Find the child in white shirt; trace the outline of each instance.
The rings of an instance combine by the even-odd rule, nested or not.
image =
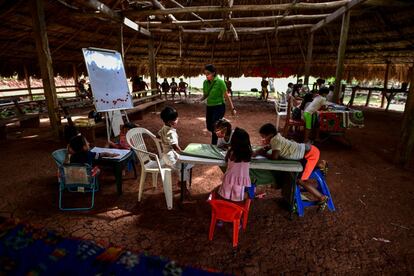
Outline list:
[[[325,96],[329,93],[329,89],[326,87],[322,87],[313,99],[311,103],[305,108],[303,115],[305,123],[305,134],[304,143],[308,143],[309,141],[309,136],[312,129],[313,125],[316,120],[316,112],[321,109],[324,109],[327,103]],[[319,139],[319,134],[317,131],[316,135],[316,139]]]

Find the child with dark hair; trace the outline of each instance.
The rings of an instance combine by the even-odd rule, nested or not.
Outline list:
[[[239,202],[244,200],[245,187],[250,187],[251,183],[249,173],[249,168],[252,154],[252,150],[250,142],[249,134],[243,129],[236,127],[230,142],[230,147],[226,155],[225,159],[227,163],[227,169],[224,175],[222,185],[218,189],[218,194],[223,198],[231,201],[235,201]]]
[[[83,135],[77,135],[72,138],[69,143],[68,148],[68,152],[70,155],[70,163],[88,164],[91,165],[93,164],[93,161],[101,157],[115,157],[119,155],[107,152],[97,153],[90,151],[89,143]]]
[[[313,126],[316,120],[316,116],[312,116],[319,110],[322,109],[326,109],[326,107],[327,101],[325,97],[327,96],[329,92],[329,88],[327,87],[323,87],[319,89],[319,91],[314,97],[312,101],[304,110],[303,117],[304,117],[305,125],[305,136],[304,141],[305,143],[309,142],[309,136]],[[317,141],[319,138],[319,132],[317,132],[315,136]]]
[[[254,152],[253,155],[262,155],[272,160],[277,160],[279,157],[284,159],[295,160],[301,160],[305,159],[306,163],[300,180],[298,180],[298,184],[306,189],[310,193],[317,198],[322,209],[324,208],[328,200],[327,196],[323,195],[314,187],[308,182],[308,180],[319,159],[320,153],[319,149],[312,145],[297,142],[287,139],[280,135],[273,124],[268,123],[262,126],[259,131],[264,147]],[[270,150],[272,150],[271,154],[266,153]]]
[[[224,149],[227,149],[230,145],[230,144],[234,130],[232,130],[232,126],[230,122],[223,118],[221,119],[220,119],[216,122],[214,127],[214,131],[218,138],[217,145],[217,147]]]
[[[134,128],[137,127],[134,123],[128,122],[123,125],[122,125],[120,133],[116,140],[116,142],[109,141],[108,145],[110,148],[123,149],[130,149],[130,147],[126,139],[126,135],[129,130]]]
[[[166,165],[174,170],[178,173],[180,169],[180,164],[178,163],[179,155],[182,151],[179,145],[177,132],[175,128],[178,123],[178,112],[174,108],[167,106],[161,112],[160,116],[164,123],[164,126],[159,130],[158,135],[161,141],[162,149],[162,159]],[[187,181],[189,178],[189,170],[192,166],[184,164],[185,169],[184,173],[184,177],[183,181]],[[179,181],[179,186],[181,183]]]

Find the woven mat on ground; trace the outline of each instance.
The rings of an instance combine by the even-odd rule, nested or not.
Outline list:
[[[165,258],[143,254],[138,254],[115,247],[106,248],[91,241],[76,239],[65,238],[45,229],[35,228],[27,224],[9,220],[0,217],[0,275],[185,275],[223,275],[194,268],[181,266],[176,263]]]

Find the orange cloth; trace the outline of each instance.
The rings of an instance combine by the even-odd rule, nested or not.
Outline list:
[[[308,180],[313,170],[317,164],[320,156],[320,152],[318,148],[312,145],[309,151],[305,153],[304,159],[308,160],[307,161],[304,169],[302,175],[301,180]]]

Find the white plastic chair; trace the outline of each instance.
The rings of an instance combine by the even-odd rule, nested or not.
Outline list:
[[[166,200],[167,207],[169,210],[173,208],[172,178],[171,173],[171,169],[165,166],[160,159],[161,153],[160,140],[153,134],[148,130],[144,128],[133,128],[127,132],[126,138],[128,143],[135,152],[139,159],[141,164],[141,174],[139,186],[138,200],[140,203],[147,172],[152,174],[152,181],[153,187],[157,187],[157,179],[158,173],[160,173]],[[158,156],[157,154],[148,152],[143,137],[144,134],[152,138],[156,145],[158,152]]]
[[[287,112],[288,106],[287,102],[283,102],[281,97],[279,97],[275,99],[275,103],[276,119],[276,128],[279,129],[279,126],[280,116],[287,116]]]

